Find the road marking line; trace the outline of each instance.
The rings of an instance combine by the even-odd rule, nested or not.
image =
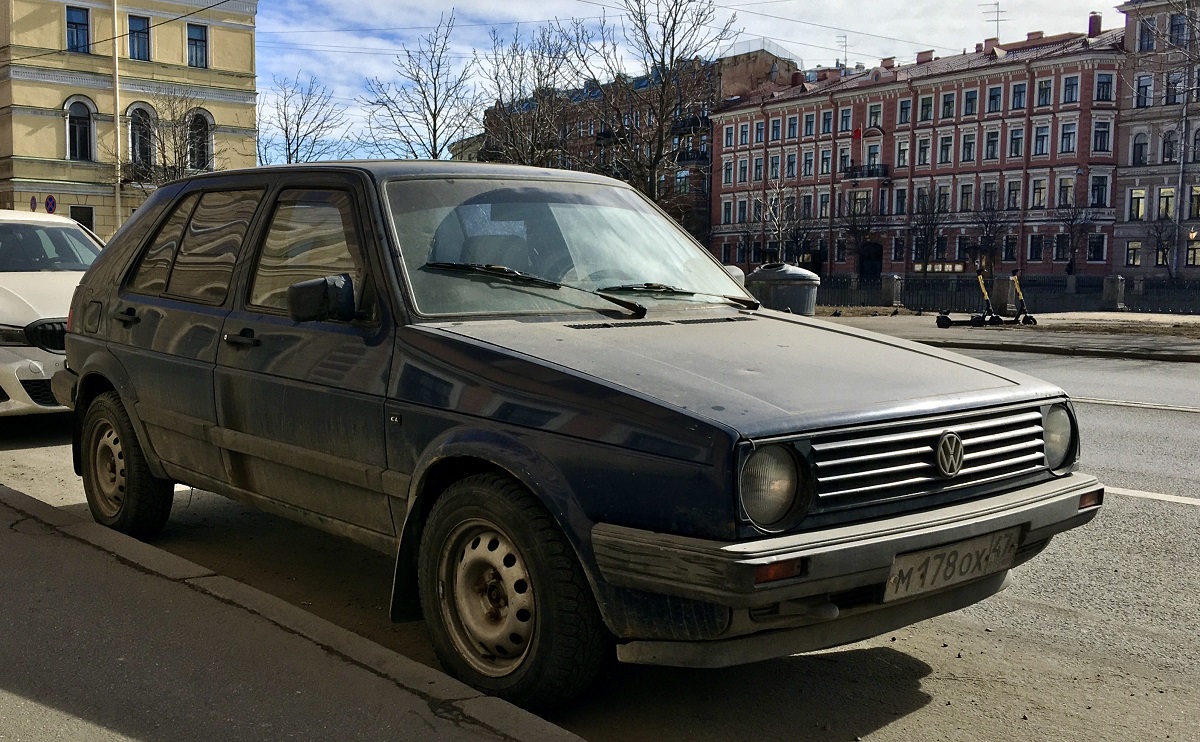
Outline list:
[[[1072,401],[1077,403],[1138,408],[1190,413],[1200,413],[1200,408],[1163,404],[1139,402],[1082,397],[1071,397]]]
[[[1114,494],[1140,498],[1156,500],[1196,506],[1200,506],[1200,498],[1192,498],[1149,492],[1106,486],[1106,492]]]

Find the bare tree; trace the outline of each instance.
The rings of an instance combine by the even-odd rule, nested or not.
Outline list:
[[[1077,255],[1086,247],[1088,236],[1095,230],[1095,220],[1092,210],[1079,201],[1061,205],[1056,210],[1059,222],[1063,229],[1062,234],[1066,235],[1068,251],[1067,262],[1067,273],[1073,273]]]
[[[848,252],[857,258],[861,255],[863,246],[877,238],[881,223],[880,216],[873,206],[869,192],[850,192],[851,197],[845,202],[836,220],[836,224],[847,241]]]
[[[366,81],[367,94],[359,100],[368,109],[364,145],[381,157],[441,159],[449,154],[449,145],[471,133],[475,127],[481,99],[474,84],[474,64],[468,63],[456,69],[450,45],[455,17],[440,17],[437,27],[427,35],[419,38],[415,50],[405,46],[395,60],[396,82],[372,78]]]
[[[713,0],[618,0],[616,7],[624,16],[618,27],[604,18],[597,27],[587,26],[580,20],[559,27],[569,48],[568,65],[576,78],[585,81],[579,96],[579,116],[597,124],[595,157],[581,154],[574,167],[606,173],[627,181],[657,202],[672,192],[672,173],[679,164],[677,152],[699,151],[694,141],[708,131],[705,106],[713,100],[717,82],[713,66],[705,61],[725,42],[732,38],[735,16],[722,23],[718,21],[718,7]]]
[[[303,81],[298,74],[293,78],[272,77],[273,87],[259,102],[257,153],[259,163],[265,165],[279,162],[292,163],[343,158],[355,149],[349,133],[345,107],[334,102],[331,90],[318,82],[314,75]]]
[[[122,181],[144,191],[149,191],[192,172],[217,169],[224,164],[226,152],[217,142],[211,123],[202,111],[202,100],[182,86],[167,86],[146,98],[144,106],[135,106],[129,115],[130,145],[126,153],[128,160],[122,167]]]
[[[985,277],[990,278],[996,260],[1001,238],[1009,229],[1013,221],[1012,213],[1000,207],[995,193],[983,196],[979,211],[973,212],[972,219],[973,223],[978,232],[977,243],[969,248],[969,256],[984,273]]]
[[[1178,240],[1180,231],[1178,225],[1168,216],[1161,215],[1156,219],[1148,222],[1146,228],[1146,238],[1154,252],[1156,264],[1162,264],[1167,270],[1168,278],[1176,278],[1176,272],[1173,268],[1171,258]]]
[[[568,90],[570,84],[566,66],[567,49],[564,36],[550,27],[537,28],[526,40],[518,26],[511,38],[502,38],[496,30],[491,31],[492,49],[488,55],[475,54],[475,64],[481,83],[481,97],[493,102],[483,113],[484,138],[481,159],[544,167],[562,165],[567,157],[568,125],[574,103]]]
[[[927,273],[930,260],[934,257],[938,241],[941,237],[950,217],[949,211],[929,189],[919,189],[909,222],[909,230],[913,237],[914,262],[922,265]]]

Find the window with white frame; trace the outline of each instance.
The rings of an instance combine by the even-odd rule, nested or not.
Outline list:
[[[1107,121],[1095,121],[1093,124],[1092,149],[1093,153],[1110,153],[1112,148],[1111,143],[1111,122]]]
[[[94,159],[94,108],[79,99],[69,103],[67,107],[67,156],[69,160],[84,161],[90,161]]]

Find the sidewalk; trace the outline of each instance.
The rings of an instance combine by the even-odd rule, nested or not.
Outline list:
[[[881,311],[881,316],[830,316],[832,308],[818,306],[816,318],[945,348],[994,350],[1078,356],[1186,362],[1200,362],[1200,316],[1092,312],[1037,315],[1038,326],[1013,325],[939,328],[935,325],[937,313],[889,315]],[[952,315],[957,319],[967,318],[966,314]]]
[[[0,723],[0,738],[8,740],[139,740],[143,742],[207,740],[578,740],[573,735],[505,702],[497,700],[279,600],[155,548],[0,486]]]

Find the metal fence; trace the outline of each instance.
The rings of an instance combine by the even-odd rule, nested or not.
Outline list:
[[[1200,314],[1200,280],[1160,279],[1146,279],[1144,283],[1127,281],[1125,285],[1125,304],[1128,309],[1141,312],[1159,312],[1177,314]]]
[[[904,307],[913,310],[927,311],[982,312],[984,308],[984,301],[975,276],[952,276],[954,277],[918,278],[907,278],[903,280],[901,291],[901,301]],[[985,285],[991,292],[992,280],[985,280]]]
[[[822,277],[817,294],[817,301],[819,305],[839,307],[860,306],[881,306],[885,304],[881,278],[871,279],[864,279],[856,275],[837,275]]]

